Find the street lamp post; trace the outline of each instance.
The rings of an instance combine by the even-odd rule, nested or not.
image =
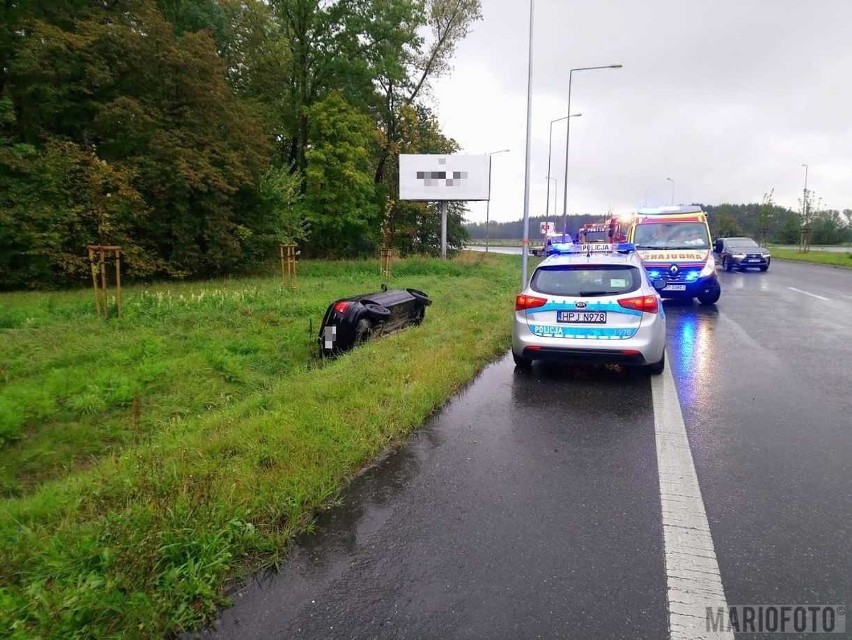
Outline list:
[[[799,252],[808,252],[810,243],[809,207],[809,197],[807,185],[808,175],[808,164],[802,164],[805,170],[804,175],[804,182],[802,206],[802,226],[800,232]]]
[[[527,282],[529,247],[529,206],[530,184],[531,128],[532,84],[533,58],[534,0],[530,0],[529,9],[528,67],[527,88],[526,123],[525,161],[523,221],[522,261],[521,292],[526,288]],[[568,113],[570,114],[570,107]]]
[[[491,196],[490,192],[491,184],[491,163],[489,160],[489,197],[487,201],[486,210],[485,244],[487,253],[489,250],[489,229],[490,207],[490,202]],[[489,153],[486,155],[490,156],[511,151],[508,149],[505,149]]]
[[[567,193],[568,165],[570,138],[570,117],[567,121],[565,161],[563,184],[563,214],[564,218],[563,223],[563,237],[567,232]],[[578,71],[587,71],[603,69],[612,69],[623,68],[621,64],[608,65],[578,68],[574,68],[569,71],[568,111],[569,115],[571,112],[571,101],[573,72]]]
[[[547,188],[546,219],[549,224],[550,185],[550,181],[556,179],[551,177],[551,167],[552,145],[552,134],[553,124],[563,120],[567,120],[572,117],[579,117],[583,114],[569,114],[569,115],[550,121],[548,155],[547,184]]]
[[[671,182],[672,184],[671,196],[671,200],[670,204],[673,205],[674,204],[675,186],[675,180],[667,176],[666,180]]]
[[[555,182],[554,193],[554,212],[556,205],[556,198],[558,198],[558,179],[554,177],[546,177],[547,181],[548,191],[546,207],[546,222],[549,227],[550,206],[550,183],[551,181]]]

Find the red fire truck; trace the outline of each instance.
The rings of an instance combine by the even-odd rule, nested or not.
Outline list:
[[[578,234],[578,238],[579,244],[593,244],[597,243],[614,244],[621,242],[626,242],[627,237],[626,232],[626,227],[618,217],[613,217],[598,223],[590,223],[582,226]]]

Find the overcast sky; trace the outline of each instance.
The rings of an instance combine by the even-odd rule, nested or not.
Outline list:
[[[852,0],[535,0],[530,215],[545,213],[549,121],[566,115],[569,68],[621,63],[622,69],[574,73],[572,111],[584,115],[571,121],[568,208],[571,213],[622,211],[646,204],[669,204],[673,178],[676,202],[757,202],[774,186],[776,203],[798,209],[804,181],[803,163],[809,164],[808,186],[830,208],[852,208]],[[513,220],[522,217],[526,103],[528,0],[483,0],[483,17],[457,51],[452,73],[433,84],[432,97],[445,133],[460,142],[464,153],[482,153],[510,147],[510,153],[493,156],[491,220]],[[565,121],[553,125],[553,175],[559,178],[558,213],[562,213]],[[485,221],[485,203],[470,203],[469,221]]]

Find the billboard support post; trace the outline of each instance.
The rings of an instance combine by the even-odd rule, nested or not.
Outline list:
[[[441,219],[441,258],[447,258],[447,246],[448,202],[461,202],[490,200],[490,155],[475,156],[454,154],[399,154],[399,199],[405,201],[438,202]]]
[[[443,200],[439,203],[441,215],[441,255],[442,259],[447,259],[447,229],[448,207],[448,201]]]

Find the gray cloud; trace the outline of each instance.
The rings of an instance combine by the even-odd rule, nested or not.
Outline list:
[[[596,0],[592,3],[537,0],[534,48],[532,176],[531,213],[544,213],[546,200],[547,138],[549,121],[565,115],[569,68],[619,62],[624,69],[574,73],[572,108],[584,116],[572,120],[568,199],[570,212],[605,212],[610,205],[617,211],[670,201],[671,176],[676,182],[675,200],[713,203],[757,201],[774,186],[777,203],[797,208],[803,181],[802,163],[809,163],[809,185],[831,208],[852,208],[852,120],[850,116],[852,49],[849,40],[852,4],[844,0],[677,0]],[[433,94],[445,132],[458,140],[469,154],[511,147],[512,153],[494,157],[491,217],[500,220],[516,219],[522,214],[528,5],[527,0],[483,0],[484,19],[458,49],[453,74],[435,83]],[[564,155],[564,122],[554,126],[553,172],[561,184]],[[471,204],[471,220],[485,219],[485,203]],[[556,210],[563,211],[561,193]]]

